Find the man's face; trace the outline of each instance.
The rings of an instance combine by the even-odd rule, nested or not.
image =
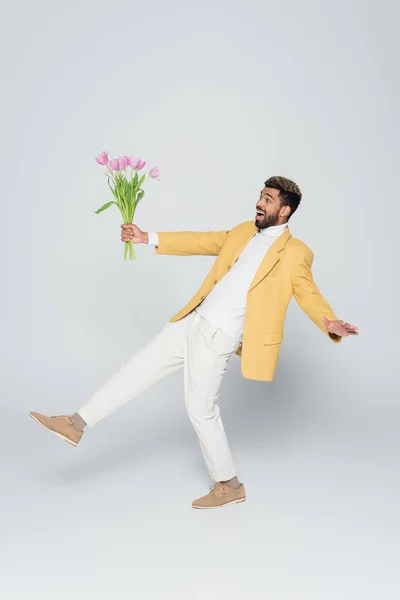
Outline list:
[[[276,189],[268,187],[264,187],[260,193],[260,197],[257,203],[256,208],[257,211],[261,211],[261,215],[256,214],[255,221],[256,226],[260,229],[263,229],[272,226],[281,224],[286,222],[286,214],[288,207],[281,207],[280,196],[280,191]]]

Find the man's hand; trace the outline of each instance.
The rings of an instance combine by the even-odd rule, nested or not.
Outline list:
[[[133,224],[122,224],[121,226],[122,230],[121,235],[121,239],[124,243],[131,240],[134,243],[148,243],[148,233],[141,231],[137,225]]]
[[[330,333],[336,334],[342,337],[345,337],[349,335],[359,335],[358,330],[357,332],[358,327],[346,323],[342,320],[329,320],[325,317],[322,317],[322,320],[325,325]]]

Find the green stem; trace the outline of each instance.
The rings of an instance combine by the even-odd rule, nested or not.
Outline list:
[[[130,260],[136,260],[136,257],[134,247],[132,240],[128,240],[130,241],[125,242],[124,255],[124,259],[126,259],[128,251],[129,251],[129,256]]]

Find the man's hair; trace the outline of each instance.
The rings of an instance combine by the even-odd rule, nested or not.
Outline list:
[[[281,203],[281,207],[287,205],[291,208],[288,221],[292,215],[298,207],[301,200],[302,195],[300,190],[296,183],[284,177],[280,176],[273,176],[265,181],[265,187],[270,187],[279,190],[280,194]]]

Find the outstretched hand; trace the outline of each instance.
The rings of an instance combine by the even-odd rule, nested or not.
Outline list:
[[[325,317],[322,317],[322,320],[325,325],[330,333],[336,334],[342,337],[345,337],[349,335],[359,335],[358,330],[357,332],[358,327],[351,325],[347,323],[342,320],[329,320]]]

